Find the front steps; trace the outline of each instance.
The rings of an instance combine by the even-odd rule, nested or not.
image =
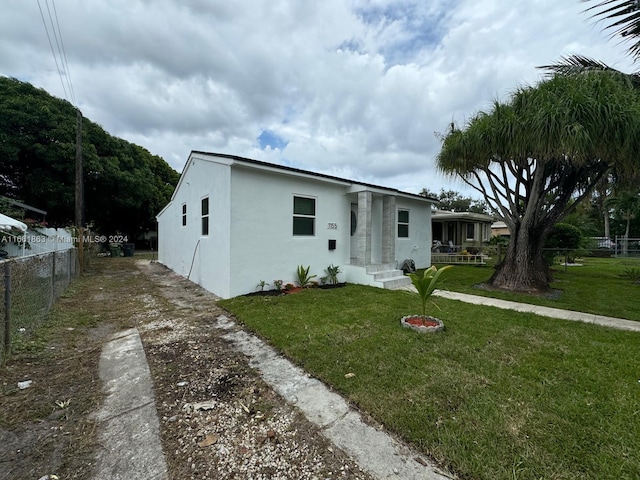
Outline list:
[[[396,268],[395,264],[374,264],[366,267],[367,274],[373,276],[374,282],[381,284],[382,288],[389,289],[401,289],[411,284],[410,278],[404,275],[402,271]]]

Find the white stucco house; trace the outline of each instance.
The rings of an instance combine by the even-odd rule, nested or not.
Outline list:
[[[158,261],[224,299],[254,291],[261,279],[273,286],[273,280],[295,283],[297,266],[310,266],[310,273],[322,278],[328,265],[340,266],[339,281],[393,288],[408,282],[399,269],[405,259],[413,259],[417,269],[431,265],[431,207],[436,200],[388,188],[230,155],[192,151],[170,202],[158,215]]]

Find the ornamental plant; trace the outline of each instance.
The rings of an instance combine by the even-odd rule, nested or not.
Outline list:
[[[327,272],[327,279],[328,283],[333,284],[337,284],[338,282],[338,277],[337,277],[340,272],[340,270],[339,266],[335,266],[332,264],[327,267],[325,271]]]
[[[452,267],[452,265],[442,266],[439,270],[436,266],[432,266],[427,269],[425,269],[422,275],[415,273],[410,273],[409,276],[417,292],[410,291],[409,293],[419,298],[422,309],[422,316],[426,316],[427,304],[431,295],[442,280],[441,276],[444,272]]]
[[[309,275],[310,266],[307,266],[306,269],[300,264],[297,271],[297,281],[300,287],[306,287],[310,285],[312,280],[318,276],[316,275]]]

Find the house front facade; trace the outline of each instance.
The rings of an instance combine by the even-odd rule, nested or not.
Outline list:
[[[262,280],[272,288],[276,279],[286,283],[295,283],[298,266],[310,267],[310,274],[323,278],[329,265],[340,266],[339,281],[391,288],[404,284],[407,280],[398,269],[405,259],[412,259],[418,268],[430,266],[431,226],[431,206],[435,200],[387,188],[230,155],[193,151],[190,156],[170,202],[158,215],[158,258],[161,263],[225,299],[254,291]]]

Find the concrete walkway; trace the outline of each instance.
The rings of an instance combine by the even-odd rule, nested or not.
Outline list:
[[[636,331],[640,331],[640,322],[605,316],[565,310],[549,307],[520,303],[481,296],[440,290],[435,290],[434,295],[473,304],[491,306],[498,308],[536,314],[542,316],[566,320],[597,324],[603,326],[625,330]],[[406,289],[413,288],[415,292],[415,287],[412,285]]]
[[[225,316],[218,316],[216,327],[229,330],[225,336],[240,351],[250,358],[250,365],[259,370],[264,380],[288,402],[295,405],[305,415],[307,419],[319,427],[325,436],[345,452],[364,470],[377,479],[430,480],[443,480],[452,478],[439,470],[423,456],[395,439],[383,431],[366,424],[359,413],[349,406],[341,396],[331,391],[320,381],[310,377],[301,369],[295,366],[258,338],[237,328],[237,324]]]
[[[160,439],[159,423],[155,404],[152,380],[141,340],[137,329],[129,329],[111,336],[108,342],[104,344],[99,363],[99,376],[103,383],[106,396],[102,408],[94,417],[98,424],[101,448],[96,463],[95,480],[129,480],[133,479],[160,480],[167,480],[167,469]]]

